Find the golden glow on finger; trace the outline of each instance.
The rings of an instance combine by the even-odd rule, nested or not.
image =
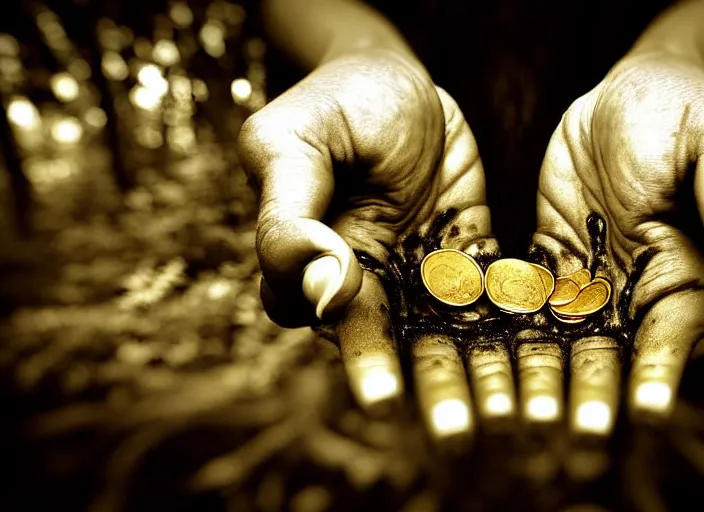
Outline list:
[[[461,399],[454,398],[441,401],[433,406],[431,415],[433,430],[440,435],[449,435],[468,431],[470,423],[470,415],[468,405]]]
[[[512,414],[514,407],[512,397],[505,393],[501,392],[498,392],[491,395],[486,399],[485,406],[486,411],[489,415],[496,416],[502,416]]]
[[[58,100],[65,102],[69,102],[78,98],[79,92],[79,84],[73,76],[65,72],[63,73],[59,73],[53,76],[50,81],[50,84],[52,91]]]
[[[526,419],[533,421],[553,421],[558,418],[559,410],[558,402],[555,397],[546,395],[531,397],[526,404],[525,411]]]
[[[587,432],[599,434],[605,434],[610,430],[612,422],[612,414],[611,407],[605,402],[601,400],[591,400],[580,404],[577,408],[575,416],[575,429],[582,432]]]
[[[20,97],[12,100],[7,108],[7,114],[11,123],[21,128],[28,129],[37,128],[41,122],[39,113],[37,109],[27,98]]]
[[[388,368],[381,366],[366,368],[361,371],[361,384],[360,388],[363,400],[367,403],[374,403],[394,396],[398,394],[400,388],[397,376]]]
[[[653,381],[640,383],[636,389],[634,398],[635,406],[639,408],[659,412],[668,409],[671,403],[673,394],[672,388],[668,383]]]

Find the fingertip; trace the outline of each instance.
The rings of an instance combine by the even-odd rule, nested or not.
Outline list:
[[[704,324],[701,313],[704,302],[704,294],[701,290],[676,292],[661,299],[653,305],[643,318],[635,337],[634,352],[629,388],[629,411],[635,420],[650,419],[660,420],[668,417],[674,406],[676,395],[685,366],[694,346],[704,335]]]
[[[364,356],[344,361],[352,392],[358,403],[364,410],[373,415],[381,415],[398,404],[403,394],[403,380],[399,360],[392,354],[376,354],[374,355]]]
[[[260,230],[257,241],[257,249],[266,285],[262,290],[262,299],[271,305],[271,309],[292,309],[297,312],[309,310],[306,318],[315,315],[321,321],[330,313],[341,310],[358,294],[362,281],[362,270],[350,246],[331,228],[319,221],[308,218],[284,218],[269,215],[260,222]]]
[[[363,272],[360,291],[341,312],[340,318],[336,320],[335,327],[343,362],[348,375],[350,388],[359,405],[368,413],[375,415],[384,415],[393,411],[401,403],[404,391],[404,381],[391,322],[388,299],[382,284],[377,276],[369,272]]]

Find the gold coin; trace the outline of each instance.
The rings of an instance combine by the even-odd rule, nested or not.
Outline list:
[[[565,277],[576,283],[580,289],[592,282],[590,270],[586,269],[581,269]]]
[[[482,294],[484,290],[484,281],[481,269],[475,260],[464,252],[452,249],[441,249],[428,254],[421,263],[421,275],[423,283],[432,296],[443,303],[453,306],[467,306],[476,301]]]
[[[555,282],[555,288],[552,294],[549,298],[548,301],[551,306],[559,306],[568,304],[576,298],[580,291],[580,285],[568,277],[558,277]]]
[[[597,312],[607,304],[611,295],[611,284],[605,279],[597,277],[593,281],[582,289],[574,300],[566,305],[553,307],[554,311],[562,316],[573,317],[579,317],[588,315]]]
[[[561,315],[557,313],[551,308],[549,309],[555,318],[564,323],[571,324],[575,324],[580,323],[586,320],[587,316],[573,317],[569,317]]]
[[[544,305],[554,288],[554,279],[551,273],[543,267],[520,260],[508,258],[497,260],[488,267],[485,278],[487,294],[492,302],[504,311],[522,314],[536,312]]]
[[[539,273],[548,297],[553,293],[555,285],[555,279],[552,273],[546,268],[538,264],[530,263]]]

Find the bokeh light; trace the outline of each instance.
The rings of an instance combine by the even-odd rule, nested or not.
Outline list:
[[[179,50],[173,40],[163,39],[156,43],[152,51],[152,58],[159,64],[166,67],[176,65],[180,60]]]
[[[225,34],[225,29],[221,22],[212,19],[202,26],[199,34],[199,38],[206,52],[211,56],[215,58],[221,57],[225,52],[225,44],[224,40]]]
[[[151,88],[146,87],[142,85],[136,85],[130,92],[130,100],[134,106],[148,111],[152,111],[158,108],[161,104],[163,96],[164,95]]]
[[[99,129],[105,126],[107,122],[107,115],[101,108],[97,107],[90,107],[86,112],[84,116],[85,123],[92,127]]]
[[[18,97],[11,100],[7,108],[7,112],[8,118],[15,126],[26,129],[30,129],[39,127],[41,123],[41,119],[37,108],[26,98],[22,97]]]
[[[193,95],[196,101],[201,102],[207,101],[209,94],[209,90],[206,83],[200,79],[194,79],[192,82]]]
[[[66,117],[57,121],[52,125],[51,132],[52,138],[57,142],[64,144],[74,144],[81,139],[83,132],[83,128],[79,120],[74,117]]]
[[[248,79],[244,78],[237,78],[232,82],[231,87],[231,93],[234,100],[237,104],[242,104],[247,102],[250,98],[252,94],[252,85]]]
[[[186,2],[178,1],[173,4],[170,9],[169,14],[173,22],[178,26],[184,28],[190,26],[193,22],[193,14]]]
[[[124,59],[117,52],[109,51],[103,55],[102,64],[102,71],[107,78],[118,81],[126,79],[129,74],[129,69]]]
[[[137,75],[137,78],[141,85],[160,97],[162,97],[169,91],[169,83],[163,76],[160,68],[153,64],[145,64],[140,70]]]
[[[17,57],[19,54],[19,45],[16,39],[9,34],[3,33],[0,36],[0,55],[13,57]]]
[[[53,75],[50,81],[50,85],[53,92],[57,99],[64,102],[70,102],[75,100],[78,98],[80,90],[79,85],[75,78],[66,72]]]

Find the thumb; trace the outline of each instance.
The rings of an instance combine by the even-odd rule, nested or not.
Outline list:
[[[258,193],[260,201],[256,247],[263,275],[262,298],[265,308],[271,319],[285,326],[305,325],[311,323],[313,312],[320,319],[346,305],[357,293],[361,285],[361,269],[351,248],[335,231],[321,222],[332,198],[334,183],[330,153],[326,147],[315,147],[299,136],[299,131],[287,126],[296,114],[280,109],[261,110],[249,118],[242,127],[238,140],[239,155],[252,185]]]

